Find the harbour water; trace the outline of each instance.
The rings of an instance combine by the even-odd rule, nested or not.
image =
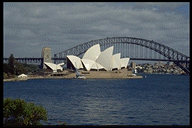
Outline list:
[[[4,92],[3,94],[4,98],[8,97],[15,98],[20,98],[30,102],[34,102],[36,104],[41,105],[48,111],[48,122],[44,124],[55,125],[59,122],[65,122],[69,125],[189,125],[190,112],[189,111],[189,97],[190,91],[189,76],[175,75],[150,74],[144,75],[148,77],[143,77],[143,79],[72,79],[40,79],[17,82],[4,82]]]

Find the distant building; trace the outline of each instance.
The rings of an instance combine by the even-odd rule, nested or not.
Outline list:
[[[23,74],[22,74],[17,77],[19,78],[27,78],[27,75]]]
[[[131,62],[131,66],[133,70],[134,69],[136,68],[136,63],[135,62]]]
[[[173,65],[173,62],[168,61],[167,64],[169,66]]]

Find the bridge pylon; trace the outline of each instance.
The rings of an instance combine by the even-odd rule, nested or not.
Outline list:
[[[43,59],[41,63],[41,65],[42,69],[46,69],[46,65],[45,67],[44,62],[48,62],[52,63],[52,57],[51,59],[52,53],[51,52],[51,48],[47,47],[44,47],[42,50],[41,56]]]

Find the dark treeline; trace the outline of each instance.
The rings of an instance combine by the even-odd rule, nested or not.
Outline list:
[[[41,70],[38,65],[30,64],[23,64],[15,60],[14,56],[12,55],[14,54],[11,54],[8,60],[8,63],[4,63],[3,61],[3,74],[4,78],[8,78],[15,77],[15,75],[19,75],[23,73],[24,73],[24,74],[37,72]]]

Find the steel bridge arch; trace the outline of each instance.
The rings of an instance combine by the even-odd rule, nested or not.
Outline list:
[[[150,40],[140,38],[130,37],[109,37],[101,39],[93,40],[90,41],[76,46],[61,52],[54,54],[54,58],[66,58],[67,55],[74,55],[79,56],[84,53],[92,46],[96,44],[100,44],[100,45],[105,47],[105,45],[107,46],[111,46],[117,44],[123,43],[130,44],[139,45],[146,48],[150,49],[158,53],[167,58],[167,60],[173,61],[174,63],[182,69],[188,74],[190,74],[189,65],[190,67],[190,57],[187,56],[178,51],[174,50],[174,49],[167,46],[163,44]],[[183,63],[187,64],[186,65],[184,68]]]

